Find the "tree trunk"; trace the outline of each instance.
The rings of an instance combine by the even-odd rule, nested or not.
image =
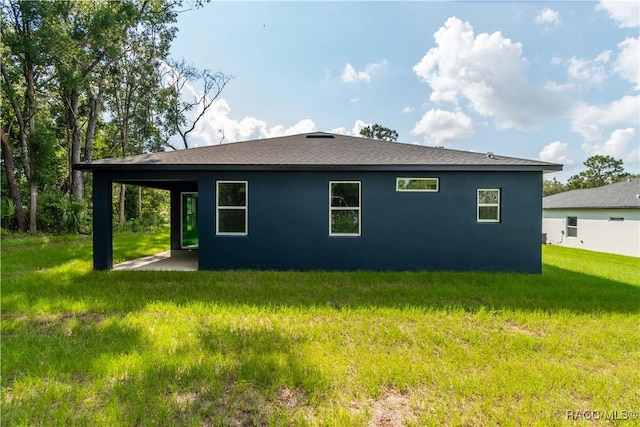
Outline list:
[[[84,176],[82,172],[73,169],[73,165],[80,162],[81,158],[81,142],[80,131],[78,122],[79,106],[79,92],[77,88],[73,88],[65,99],[66,103],[68,126],[71,131],[71,151],[69,168],[71,177],[71,198],[78,200],[83,199],[84,187]]]
[[[37,186],[34,180],[31,180],[29,184],[30,188],[30,202],[29,207],[30,207],[29,211],[30,215],[29,226],[29,234],[33,235],[37,234]]]
[[[10,196],[15,206],[15,214],[19,230],[27,232],[27,224],[23,206],[17,182],[13,157],[11,146],[9,144],[8,137],[0,127],[0,136],[2,147],[2,154],[6,172]]]

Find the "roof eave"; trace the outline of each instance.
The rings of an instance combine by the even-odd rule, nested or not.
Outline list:
[[[354,165],[316,164],[172,164],[150,163],[146,164],[138,163],[78,163],[74,164],[74,170],[90,172],[105,171],[220,171],[236,170],[257,171],[382,171],[474,171],[537,172],[562,171],[562,165],[551,164],[509,165],[463,164],[414,164]]]

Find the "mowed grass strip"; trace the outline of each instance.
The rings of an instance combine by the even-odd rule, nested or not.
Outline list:
[[[5,239],[2,246],[2,425],[354,425],[575,425],[572,415],[584,411],[640,411],[640,263],[639,259],[554,247],[543,247],[543,275],[480,273],[370,273],[225,271],[221,272],[91,272],[91,240],[87,237]],[[116,234],[114,258],[119,261],[168,249],[167,230],[154,235]],[[602,418],[591,423],[607,425],[615,422]]]

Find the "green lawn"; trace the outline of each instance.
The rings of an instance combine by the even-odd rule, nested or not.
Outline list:
[[[2,243],[2,278],[1,371],[2,425],[188,425],[199,426],[274,425],[387,426],[410,425],[523,425],[583,425],[570,417],[601,417],[588,425],[622,425],[607,417],[628,418],[640,412],[640,259],[545,246],[543,275],[458,273],[197,272],[91,272],[91,238],[81,237],[5,239]],[[115,262],[168,249],[168,232],[148,236],[116,234]]]

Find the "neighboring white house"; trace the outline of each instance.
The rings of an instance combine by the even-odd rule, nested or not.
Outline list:
[[[633,178],[625,181],[596,188],[575,190],[548,196],[543,198],[543,236],[546,236],[546,243],[551,244],[617,254],[640,257],[640,178]]]

